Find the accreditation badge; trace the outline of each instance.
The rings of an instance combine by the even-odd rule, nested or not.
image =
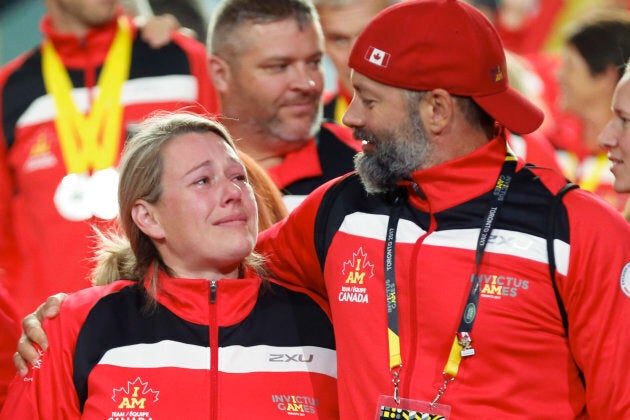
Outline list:
[[[428,402],[401,398],[398,404],[393,397],[389,396],[381,395],[378,400],[377,409],[375,420],[446,420],[450,419],[451,406],[440,404],[432,404]]]

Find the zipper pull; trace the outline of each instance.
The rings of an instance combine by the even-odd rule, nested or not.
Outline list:
[[[413,190],[420,198],[425,199],[426,199],[426,196],[419,185],[414,181],[411,181],[411,186]]]
[[[210,285],[210,303],[214,303],[216,302],[217,286],[217,281],[215,280],[211,280]]]

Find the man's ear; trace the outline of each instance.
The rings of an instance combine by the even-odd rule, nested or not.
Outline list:
[[[208,65],[211,78],[214,86],[217,91],[223,93],[228,90],[230,75],[230,66],[226,61],[219,57],[215,55],[210,54],[208,57]]]
[[[131,210],[131,215],[134,222],[143,233],[155,240],[163,239],[165,237],[165,233],[161,226],[158,214],[155,210],[154,206],[143,200],[137,200],[134,204]]]
[[[420,103],[420,109],[422,120],[427,130],[436,135],[442,133],[450,124],[454,116],[454,99],[445,89],[435,89],[426,93],[423,99]]]

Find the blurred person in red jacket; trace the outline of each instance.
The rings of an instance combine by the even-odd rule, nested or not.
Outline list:
[[[4,287],[0,284],[0,380],[0,410],[2,407],[6,397],[8,386],[11,380],[15,375],[15,369],[13,363],[13,356],[15,352],[15,345],[19,332],[19,328],[17,312],[13,305],[13,300]]]
[[[350,79],[350,69],[348,65],[348,58],[355,39],[366,24],[381,11],[399,0],[314,0],[313,2],[317,9],[319,16],[325,41],[325,51],[333,64],[337,78],[337,86],[335,91],[324,92],[324,117],[342,124],[342,117],[353,96],[353,89]]]
[[[116,214],[117,163],[124,141],[139,120],[156,110],[174,110],[184,107],[202,113],[217,113],[218,101],[209,77],[205,49],[201,43],[175,32],[170,43],[155,50],[141,38],[136,27],[115,0],[46,0],[47,13],[40,23],[44,38],[40,45],[26,52],[0,69],[0,255],[1,281],[14,299],[20,315],[31,311],[40,300],[55,290],[72,291],[87,286],[92,244],[90,223],[107,224]]]
[[[506,42],[502,39],[504,45],[510,82],[514,88],[531,100],[544,112],[545,118],[539,128],[534,132],[526,134],[520,134],[508,133],[508,141],[516,153],[532,164],[553,169],[561,172],[554,145],[548,135],[549,131],[553,129],[555,123],[551,108],[548,103],[550,84],[549,78],[544,78],[538,66],[541,62],[537,55],[524,55],[510,50]],[[501,3],[496,0],[465,0],[483,13],[493,24],[497,28],[500,10],[512,4],[506,3]]]
[[[497,2],[497,8],[494,13],[495,26],[506,48],[518,54],[536,54],[544,50],[545,44],[556,29],[556,23],[559,17],[569,6],[570,1],[564,0],[502,0]]]
[[[591,11],[567,28],[566,40],[562,52],[561,64],[557,74],[560,90],[559,107],[575,120],[574,131],[564,130],[562,140],[563,146],[559,153],[560,162],[565,175],[583,188],[594,192],[619,210],[623,209],[628,198],[628,194],[616,192],[613,187],[614,178],[608,167],[608,161],[605,150],[601,149],[597,143],[598,136],[612,116],[610,105],[614,90],[624,71],[624,65],[630,57],[630,11],[612,8]]]

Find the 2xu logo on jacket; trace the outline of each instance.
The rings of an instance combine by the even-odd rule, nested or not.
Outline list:
[[[319,402],[316,398],[307,396],[287,395],[271,395],[272,401],[276,406],[279,411],[285,412],[289,415],[296,416],[302,416],[306,414],[316,414],[319,406]],[[269,354],[269,361],[273,362],[292,363],[290,362],[307,363],[311,363],[314,359],[314,355],[301,353],[297,354],[282,354]]]

